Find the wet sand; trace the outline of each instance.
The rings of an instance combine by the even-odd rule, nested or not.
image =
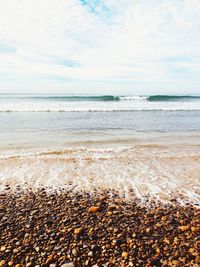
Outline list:
[[[174,197],[178,200],[180,204],[187,204],[200,205],[200,192],[199,187],[200,179],[199,175],[200,171],[200,150],[198,145],[187,144],[161,143],[157,143],[153,142],[137,144],[133,143],[97,143],[68,146],[53,149],[37,148],[18,149],[1,151],[0,156],[0,190],[2,190],[7,183],[14,189],[19,185],[25,189],[31,188],[35,189],[43,187],[52,187],[56,189],[63,188],[71,188],[78,191],[83,189],[91,192],[96,188],[116,190],[123,197],[130,198],[130,191],[134,193],[140,199],[145,201],[146,197],[153,199],[155,201],[161,201],[166,204]]]
[[[198,207],[188,205],[182,206],[177,203],[175,199],[168,205],[150,202],[142,203],[134,195],[130,201],[119,196],[113,191],[102,191],[94,190],[92,195],[88,192],[60,191],[48,191],[41,189],[35,192],[31,190],[24,192],[20,188],[13,194],[7,186],[5,191],[0,194],[0,266],[13,266],[17,267],[32,266],[69,267],[78,266],[118,266],[122,267],[131,266],[199,266],[200,256],[198,252],[199,241],[200,211]]]

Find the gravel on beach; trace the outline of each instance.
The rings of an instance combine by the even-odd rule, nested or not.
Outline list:
[[[106,267],[115,266],[119,267],[136,266],[199,266],[200,262],[199,250],[200,240],[199,232],[200,228],[200,208],[189,205],[181,206],[175,201],[168,205],[149,203],[145,205],[136,200],[127,200],[111,192],[98,192],[91,194],[86,192],[56,191],[48,191],[41,189],[36,192],[30,190],[25,192],[21,191],[12,194],[9,190],[0,193],[0,266],[31,267],[74,267],[81,266]]]

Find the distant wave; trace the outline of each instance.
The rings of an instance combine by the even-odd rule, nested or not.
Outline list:
[[[112,95],[106,95],[98,96],[92,95],[94,96],[48,96],[44,98],[47,99],[63,101],[119,101],[121,97]],[[42,98],[38,96],[37,98]]]
[[[166,95],[135,96],[133,95],[126,96],[106,95],[36,95],[18,95],[6,96],[0,95],[0,112],[72,112],[101,111],[105,112],[110,111],[123,111],[162,110],[166,111],[185,110],[200,110],[200,96],[196,95],[197,96],[190,95],[186,96]]]
[[[32,99],[36,100],[49,101],[47,100],[54,101],[119,101],[120,99],[120,97],[119,96],[111,95],[0,95],[1,98],[11,99],[15,98],[20,99],[27,99],[31,100]]]
[[[2,95],[0,93],[0,99],[22,99],[33,100],[37,101],[38,100],[43,102],[46,101],[61,101],[66,102],[87,101],[91,102],[95,101],[104,102],[108,101],[112,102],[119,101],[138,101],[161,102],[189,101],[196,101],[200,100],[200,95],[151,95],[147,96],[143,95],[94,95],[4,95],[6,94]]]
[[[148,96],[147,99],[149,101],[165,101],[163,102],[168,101],[180,101],[184,100],[186,101],[191,100],[195,100],[200,99],[200,96],[184,95],[180,96],[174,95],[150,95],[152,96]]]

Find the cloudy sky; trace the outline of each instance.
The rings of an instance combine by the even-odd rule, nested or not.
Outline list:
[[[37,93],[110,93],[148,93],[194,93],[200,94],[200,0],[194,0],[58,0],[0,0],[0,92]]]

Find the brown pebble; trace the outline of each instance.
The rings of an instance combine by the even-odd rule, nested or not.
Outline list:
[[[5,266],[6,262],[5,260],[1,260],[0,265],[1,266]]]
[[[160,253],[161,252],[159,248],[157,248],[156,251],[159,255]]]
[[[6,246],[2,245],[4,246],[1,246],[0,251],[2,251],[2,252],[6,250]]]
[[[108,206],[108,210],[112,210],[116,209],[116,206],[112,205],[110,206]]]
[[[172,260],[172,264],[175,266],[177,266],[181,263],[177,260]]]
[[[199,230],[199,228],[197,227],[191,227],[191,231],[194,232],[198,232]]]
[[[73,262],[69,262],[69,263],[62,264],[61,267],[75,267],[74,263]]]
[[[169,239],[165,238],[164,241],[165,243],[169,245],[170,243]]]
[[[123,252],[122,254],[122,258],[127,258],[129,254],[127,253],[129,252]]]
[[[80,228],[76,228],[74,231],[74,234],[81,234],[83,232],[83,228],[81,226]]]
[[[77,250],[75,248],[72,250],[72,254],[75,256],[77,256]]]
[[[106,200],[107,198],[106,194],[105,196],[103,196],[99,197],[99,200],[102,201]]]
[[[97,206],[93,206],[89,208],[89,212],[93,213],[97,213],[95,212],[99,211],[100,208]]]
[[[190,229],[190,226],[188,225],[184,225],[186,226],[179,226],[179,229],[183,230],[181,231],[186,231]]]

